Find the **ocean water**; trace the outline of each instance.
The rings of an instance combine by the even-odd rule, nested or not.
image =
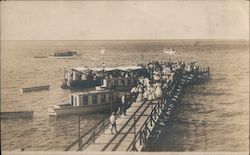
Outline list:
[[[3,41],[1,44],[1,111],[30,110],[34,110],[34,117],[31,119],[17,119],[1,120],[1,149],[8,151],[18,149],[22,147],[29,151],[61,151],[73,141],[77,138],[77,118],[73,116],[61,117],[49,117],[47,110],[52,105],[69,99],[69,90],[62,90],[60,86],[65,67],[69,66],[76,67],[81,65],[90,67],[101,66],[103,61],[108,66],[134,65],[140,63],[145,63],[151,60],[166,61],[170,59],[186,61],[196,61],[202,66],[210,66],[212,78],[209,82],[201,85],[192,86],[187,89],[181,103],[177,106],[172,118],[167,127],[167,132],[156,145],[151,147],[149,151],[249,151],[249,45],[244,42],[185,42],[181,41],[177,42],[129,41]],[[77,50],[81,55],[78,59],[72,59],[33,58],[35,56],[46,56],[61,50]],[[97,113],[96,115],[81,116],[81,134],[85,133],[100,120],[105,116]],[[20,88],[44,84],[50,84],[50,90],[37,92],[25,93],[20,93]],[[162,52],[162,48],[175,48],[180,51],[180,55],[167,55]],[[103,49],[105,50],[105,55],[99,52]]]

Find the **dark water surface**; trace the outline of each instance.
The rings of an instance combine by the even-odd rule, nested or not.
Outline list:
[[[248,151],[249,141],[249,58],[248,45],[241,43],[188,43],[178,42],[174,43],[164,42],[133,42],[69,41],[7,41],[2,43],[1,56],[1,111],[28,110],[34,110],[34,115],[33,119],[1,120],[1,146],[3,150],[14,150],[23,147],[27,150],[37,150],[42,151],[51,150],[57,151],[62,150],[77,138],[77,118],[74,116],[70,116],[58,118],[48,116],[47,109],[58,102],[64,101],[68,99],[69,91],[60,89],[61,80],[63,76],[64,67],[69,66],[76,67],[82,65],[92,67],[97,66],[101,66],[103,61],[108,66],[134,65],[138,63],[145,63],[150,60],[166,61],[170,58],[175,60],[190,61],[196,60],[201,65],[211,67],[212,80],[202,85],[197,85],[187,89],[181,103],[177,108],[169,123],[167,132],[165,136],[161,138],[159,143],[151,148],[152,151]],[[58,50],[67,50],[77,50],[82,56],[76,59],[68,59],[34,58],[34,56],[46,56],[52,54]],[[101,115],[90,115],[81,117],[81,132],[84,133],[105,116]],[[21,93],[19,88],[42,84],[50,84],[50,90],[46,91],[27,93]],[[177,48],[181,54],[177,55],[167,55],[162,52],[162,48]],[[100,53],[101,48],[106,50],[104,55]]]

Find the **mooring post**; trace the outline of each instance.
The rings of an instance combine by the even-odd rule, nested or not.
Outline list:
[[[104,119],[102,124],[103,128],[105,126],[106,116],[104,116]]]
[[[142,145],[142,134],[140,130],[139,138],[140,136],[139,140],[140,138],[139,144]]]
[[[78,115],[78,136],[79,146],[79,150],[81,150],[81,147],[82,143],[81,145],[82,140],[81,142],[80,128],[80,115]]]
[[[138,151],[136,147],[136,115],[134,115],[134,134],[133,145],[133,149],[131,150],[135,151]]]
[[[208,72],[207,70],[208,74],[208,78],[210,78],[210,67],[208,67]]]
[[[101,127],[103,134],[105,130],[104,129],[105,124],[106,120],[106,116],[105,114],[104,119],[102,125],[102,129]]]
[[[153,109],[153,102],[150,102],[151,108],[152,111]]]
[[[152,127],[153,124],[152,123],[153,120],[151,119],[153,119],[151,113],[150,116],[150,126]]]
[[[134,139],[136,136],[136,116],[134,114]]]
[[[111,104],[111,112],[110,110],[111,114],[113,112],[112,103]]]
[[[93,143],[95,143],[95,131],[96,129],[94,127],[93,134]]]

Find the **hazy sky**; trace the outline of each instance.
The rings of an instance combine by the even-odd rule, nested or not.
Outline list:
[[[75,1],[23,1],[19,2],[17,1],[1,2],[1,40],[82,40],[122,39],[249,39],[249,3],[245,0],[219,0],[215,1],[211,0],[204,1],[200,0],[188,0],[184,1],[176,0],[168,0],[164,1]]]

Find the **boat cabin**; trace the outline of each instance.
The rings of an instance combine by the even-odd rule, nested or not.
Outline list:
[[[73,106],[86,106],[95,105],[108,104],[112,104],[117,102],[117,97],[118,99],[117,93],[113,92],[115,91],[105,90],[97,90],[93,91],[81,92],[70,94],[70,104]]]
[[[111,88],[114,87],[112,88],[123,87],[132,87],[136,85],[137,83],[137,79],[132,77],[126,77],[122,78],[109,78],[103,79],[103,85],[101,87]]]

